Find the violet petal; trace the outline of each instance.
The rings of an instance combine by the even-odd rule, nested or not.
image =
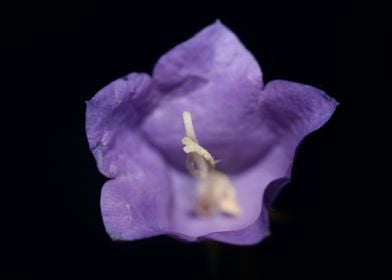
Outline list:
[[[132,73],[126,77],[114,81],[99,91],[92,99],[87,102],[86,115],[86,131],[89,145],[96,159],[99,170],[107,177],[113,178],[127,172],[129,161],[133,160],[132,155],[126,156],[121,146],[124,138],[138,138],[139,133],[138,128],[140,123],[157,102],[159,99],[159,94],[152,89],[150,77],[146,74]],[[132,149],[138,149],[138,146],[131,145],[125,150],[130,153]]]

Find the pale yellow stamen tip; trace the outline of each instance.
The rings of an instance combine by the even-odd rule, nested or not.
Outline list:
[[[189,154],[190,153],[195,153],[199,155],[204,159],[212,166],[216,165],[215,164],[215,162],[213,158],[209,152],[204,148],[190,138],[189,137],[185,137],[181,140],[184,145],[183,149],[185,153]]]
[[[190,112],[183,112],[183,119],[186,133],[186,137],[182,138],[182,142],[184,145],[183,149],[187,156],[186,165],[190,173],[198,182],[198,196],[196,204],[196,212],[201,215],[210,215],[218,211],[231,215],[236,216],[240,214],[241,210],[236,199],[234,187],[232,186],[228,176],[221,172],[215,170],[215,164],[219,161],[215,161],[210,153],[198,143],[196,135],[193,126],[192,118]]]

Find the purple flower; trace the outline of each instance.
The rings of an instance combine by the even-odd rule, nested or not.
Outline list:
[[[86,128],[90,147],[96,159],[99,170],[110,179],[102,188],[101,209],[106,232],[115,240],[133,240],[164,234],[191,241],[211,239],[234,244],[253,244],[259,242],[269,234],[268,208],[275,196],[289,180],[296,147],[307,134],[319,128],[329,119],[337,105],[336,101],[317,88],[289,81],[275,80],[263,85],[261,69],[255,59],[232,32],[218,21],[201,31],[189,40],[175,47],[160,58],[154,68],[152,76],[142,73],[132,73],[111,83],[100,91],[87,103]]]

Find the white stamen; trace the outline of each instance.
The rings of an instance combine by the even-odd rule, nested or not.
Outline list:
[[[183,119],[186,133],[186,137],[181,140],[184,145],[183,151],[187,154],[186,166],[189,172],[197,181],[197,191],[196,212],[201,215],[210,215],[219,211],[231,215],[236,216],[240,214],[241,210],[236,199],[234,187],[232,185],[227,175],[215,169],[215,161],[210,153],[198,143],[196,135],[193,126],[191,114],[188,112],[183,112]]]

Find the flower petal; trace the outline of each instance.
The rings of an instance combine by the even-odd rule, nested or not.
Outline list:
[[[230,84],[230,80],[247,79],[258,86],[262,86],[262,74],[257,62],[251,53],[246,49],[233,32],[219,21],[206,27],[189,40],[178,45],[160,58],[155,67],[153,72],[153,76],[159,87],[166,92],[169,89],[176,89],[194,78],[198,80],[212,81],[225,79]],[[181,92],[181,94],[187,94],[187,92]]]
[[[170,198],[171,198],[168,173],[166,169],[166,165],[160,154],[155,151],[144,138],[138,129],[140,123],[159,98],[159,94],[152,89],[151,80],[148,75],[132,73],[126,77],[116,80],[101,90],[87,103],[86,122],[86,129],[90,147],[97,161],[98,166],[101,172],[108,177],[117,178],[106,182],[102,190],[101,199],[101,208],[104,224],[107,231],[112,238],[118,240],[131,240],[148,237],[166,232],[165,228],[169,227]]]
[[[111,237],[116,240],[132,240],[149,237],[167,232],[169,227],[170,217],[169,215],[171,195],[168,174],[163,160],[151,150],[141,146],[141,150],[135,152],[139,154],[133,156],[141,160],[134,164],[133,168],[129,169],[127,174],[115,179],[110,180],[103,186],[101,197],[101,208],[103,220],[106,230]]]
[[[311,132],[318,129],[330,118],[338,104],[339,103],[320,89],[308,85],[282,80],[275,80],[268,83],[262,93],[262,98],[260,110],[261,117],[264,121],[266,125],[271,126],[281,139],[288,140],[287,137],[292,137],[295,143]]]
[[[154,106],[159,98],[158,93],[152,89],[150,77],[146,74],[131,73],[127,76],[111,83],[98,92],[91,100],[87,102],[86,115],[86,131],[89,145],[97,161],[99,169],[105,176],[113,178],[123,173],[127,172],[127,158],[124,154],[124,151],[115,146],[122,143],[122,138],[133,137],[137,130],[136,128],[145,116]],[[130,143],[128,150],[131,149],[132,144]]]
[[[255,59],[232,32],[218,21],[204,29],[189,40],[177,46],[162,57],[158,62],[154,70],[153,79],[163,98],[158,106],[146,120],[142,127],[144,131],[154,145],[160,149],[170,162],[180,169],[184,168],[184,156],[181,145],[181,138],[185,135],[182,120],[182,112],[187,111],[191,112],[198,137],[203,146],[210,150],[214,157],[222,160],[222,167],[228,169],[240,169],[257,160],[259,151],[254,151],[254,146],[259,144],[262,136],[256,129],[260,121],[255,121],[257,106],[263,84],[261,71]]]

